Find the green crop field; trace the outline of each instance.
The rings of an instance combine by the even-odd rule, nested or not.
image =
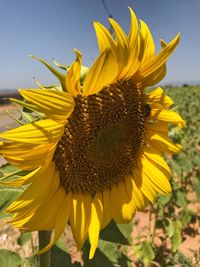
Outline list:
[[[151,205],[143,212],[138,213],[130,225],[110,225],[103,230],[100,237],[99,247],[95,256],[91,261],[87,262],[88,243],[84,245],[82,256],[78,255],[78,260],[82,257],[85,262],[84,267],[95,266],[111,267],[118,266],[122,267],[135,266],[170,266],[193,267],[200,266],[200,162],[200,86],[185,86],[181,87],[166,87],[165,92],[173,99],[175,104],[172,108],[179,112],[186,122],[186,127],[182,129],[175,127],[170,128],[170,138],[175,142],[183,144],[183,149],[180,154],[167,156],[166,160],[172,169],[172,176],[171,181],[173,192],[168,196],[163,197],[159,196],[158,201],[153,205]],[[4,258],[10,257],[11,261],[15,259],[23,265],[12,265],[15,266],[38,266],[37,256],[31,257],[24,256],[24,252],[29,245],[30,256],[37,248],[34,244],[32,235],[22,234],[17,240],[13,241],[11,236],[10,240],[17,243],[17,249],[13,248],[14,253],[4,249],[0,249],[0,264]],[[52,249],[52,256],[59,261],[60,266],[81,266],[80,263],[71,263],[69,252],[60,240]],[[2,211],[24,188],[10,189],[0,185],[0,218],[4,217]],[[22,176],[24,173],[7,164],[1,170],[0,177],[8,177],[11,179]],[[1,235],[3,230],[0,230],[0,237]],[[58,266],[52,262],[53,266]]]
[[[173,99],[175,104],[172,108],[179,112],[186,122],[186,126],[183,130],[176,127],[170,128],[170,136],[173,141],[182,144],[183,148],[181,153],[167,158],[168,163],[171,167],[172,171],[172,176],[171,181],[172,187],[172,191],[171,195],[164,197],[159,196],[157,204],[147,209],[145,219],[149,221],[147,226],[141,228],[140,223],[142,220],[142,213],[138,224],[136,221],[133,229],[135,239],[132,246],[134,255],[133,259],[135,266],[173,266],[192,267],[200,265],[200,173],[200,86],[189,86],[185,85],[184,87],[166,87],[165,92]]]
[[[169,158],[168,161],[172,169],[172,178],[171,182],[173,187],[172,194],[168,197],[160,197],[157,206],[152,209],[152,212],[156,218],[156,222],[154,226],[152,239],[150,238],[149,246],[152,250],[151,259],[158,263],[161,266],[173,266],[177,263],[177,266],[199,266],[200,262],[200,249],[198,245],[200,240],[199,236],[200,202],[200,86],[185,86],[183,87],[171,87],[165,88],[165,92],[173,99],[175,104],[173,108],[179,112],[186,122],[186,128],[180,130],[179,128],[171,128],[170,135],[174,142],[179,142],[183,145],[183,149],[182,153]],[[159,247],[154,243],[155,235],[161,239],[162,243]],[[182,243],[185,243],[187,248],[190,253],[185,253],[181,252]],[[145,252],[141,258],[145,259]],[[160,232],[157,230],[159,229],[163,230]],[[147,263],[150,259],[146,259]]]

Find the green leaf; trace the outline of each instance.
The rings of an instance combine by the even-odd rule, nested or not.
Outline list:
[[[8,216],[8,215],[2,213],[3,210],[12,202],[23,192],[23,188],[17,188],[4,186],[0,185],[0,218],[2,218]]]
[[[29,55],[33,58],[39,61],[43,64],[57,77],[61,84],[64,92],[65,90],[66,92],[65,79],[65,75],[61,73],[52,66],[49,63],[42,59],[36,56],[32,55]]]
[[[180,177],[181,177],[182,173],[182,169],[180,165],[179,166],[179,162],[178,164],[175,160],[171,160],[170,163],[171,166],[174,172]]]
[[[9,100],[15,103],[16,103],[24,108],[25,108],[29,110],[34,111],[36,108],[36,106],[32,104],[30,104],[26,102],[13,98],[10,98]]]
[[[190,259],[185,256],[184,254],[179,251],[178,252],[176,258],[177,258],[176,263],[177,261],[178,266],[185,267],[195,267]]]
[[[116,267],[116,264],[112,263],[108,257],[97,248],[97,250],[96,250],[94,258],[90,260],[88,258],[85,262],[84,260],[84,265],[82,266],[87,267]]]
[[[113,221],[111,221],[100,233],[100,239],[111,242],[116,243],[118,243],[124,245],[129,245],[129,241],[127,239],[127,233],[124,232],[128,232],[131,230],[127,229],[130,227],[124,227],[124,229],[125,230],[121,230],[123,227],[118,225]]]
[[[166,196],[162,195],[159,195],[158,199],[158,203],[162,205],[163,206],[167,205],[170,201],[172,196],[172,194],[170,194]]]
[[[184,131],[178,127],[173,127],[175,126],[171,127],[169,133],[169,137],[174,141],[172,142],[179,143],[180,143],[183,138],[184,134]],[[172,109],[175,110],[175,109],[176,108]]]
[[[119,229],[124,236],[128,242],[130,244],[131,244],[132,238],[131,239],[131,235],[133,228],[133,223],[131,222],[132,223],[124,224],[117,224],[118,229]]]
[[[59,91],[62,91],[62,87],[60,85],[54,84],[48,86],[41,84],[38,80],[34,78],[34,80],[38,87],[42,89],[47,89],[51,90],[51,89],[55,90],[55,89]]]
[[[168,231],[168,235],[171,239],[172,245],[172,250],[174,253],[178,250],[179,246],[181,243],[182,239],[181,235],[182,227],[182,222],[178,220],[176,221],[170,221],[170,223],[167,229]]]
[[[81,68],[80,82],[83,83],[84,80],[89,70],[89,68],[85,66],[82,65]]]
[[[30,232],[26,232],[28,233],[21,233],[20,237],[17,239],[17,243],[22,246],[24,245],[31,239],[32,235]]]
[[[67,71],[67,70],[70,66],[62,64],[58,62],[54,59],[52,61],[54,64],[55,65],[63,70]]]
[[[192,170],[193,166],[193,163],[189,161],[189,159],[185,157],[185,158],[181,160],[181,165],[182,163],[183,170],[188,171]]]
[[[200,158],[198,153],[197,155],[195,155],[193,159],[193,163],[197,165],[199,168],[200,164]]]
[[[51,250],[51,267],[81,267],[81,264],[76,262],[77,263],[71,263],[71,256],[55,245],[54,245]]]
[[[198,200],[200,200],[200,180],[197,176],[194,182],[194,187]]]
[[[187,208],[183,210],[183,214],[181,220],[183,227],[187,226],[190,222],[192,218],[192,212],[188,209]]]
[[[37,256],[31,256],[33,257],[29,257],[24,259],[24,265],[23,267],[25,267],[25,266],[28,267],[40,267],[39,264],[39,257]]]
[[[0,169],[0,180],[6,181],[10,181],[17,178],[18,177],[20,177],[25,175],[29,172],[27,171],[21,170],[14,166],[8,163],[6,164],[1,166]]]
[[[182,223],[178,220],[174,222],[174,233],[172,239],[172,251],[175,252],[178,250],[180,243],[181,245],[182,237],[181,238]]]
[[[186,193],[180,190],[179,189],[176,193],[176,203],[179,207],[183,207],[187,206],[187,202]]]
[[[0,218],[10,216],[2,213],[5,208],[12,202],[24,191],[25,187],[13,187],[4,185],[0,185]],[[3,181],[10,181],[22,176],[26,175],[29,172],[21,170],[10,164],[6,164],[0,167],[0,180]]]
[[[174,222],[172,221],[170,221],[168,227],[165,229],[167,229],[167,233],[170,238],[173,236],[174,232]]]
[[[98,247],[101,251],[101,252],[105,254],[105,256],[111,260],[112,262],[116,263],[121,254],[119,250],[119,246],[114,243],[108,242],[109,241],[104,241],[100,240],[99,243]]]
[[[119,259],[118,257],[118,265],[121,267],[131,267],[132,263],[131,265],[131,261],[126,255],[122,254],[121,255]]]
[[[143,241],[143,242],[139,244],[134,246],[133,248],[135,252],[137,257],[144,262],[145,265],[151,262],[155,258],[155,254],[153,246],[151,242],[147,241]]]
[[[12,119],[19,125],[23,125],[23,123],[18,119],[14,116],[13,117],[12,113],[10,113],[7,109],[7,113],[11,119]]]
[[[40,118],[39,114],[35,114],[32,112],[33,113],[29,112],[21,112],[22,114],[22,118],[28,123],[36,121],[40,119]]]
[[[86,241],[83,247],[83,253],[84,267],[116,267],[120,265],[117,265],[118,259],[120,257],[120,253],[117,248],[116,244],[114,244],[110,242],[103,241],[99,241],[99,248],[97,248],[94,256],[93,259],[89,260],[88,258],[90,246],[88,241]]]
[[[17,170],[18,170],[16,167],[8,163],[5,164],[0,167],[0,172],[6,174],[7,173],[11,173],[16,171]]]
[[[8,216],[8,215],[2,213],[3,210],[12,202],[24,191],[25,187],[12,187],[4,185],[0,185],[0,218],[2,218]],[[10,164],[6,164],[2,166],[1,165],[0,171],[1,175],[0,176],[2,181],[10,181],[17,178],[25,175],[26,173],[27,175],[27,171],[23,171],[19,169],[18,169]]]
[[[67,252],[67,249],[64,243],[61,238],[59,238],[56,243],[56,246],[61,250],[65,252]]]
[[[3,267],[20,267],[22,263],[22,259],[18,254],[8,250],[4,249],[0,249],[0,266]]]

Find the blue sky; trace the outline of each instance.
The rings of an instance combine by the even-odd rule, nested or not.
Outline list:
[[[28,57],[28,54],[34,54],[41,57],[50,62],[54,58],[58,61],[65,64],[69,64],[73,61],[74,57],[72,49],[77,47],[83,54],[83,63],[86,65],[91,65],[98,52],[95,34],[92,23],[95,19],[108,26],[107,14],[100,0],[0,0],[0,89],[11,88],[36,87],[32,77],[36,77],[41,83],[48,84],[53,83],[56,81],[50,73],[38,62]],[[160,48],[159,39],[162,38],[168,42],[175,36],[177,32],[181,31],[181,41],[179,46],[168,62],[168,72],[164,83],[200,81],[200,18],[199,14],[200,6],[200,0],[131,0],[105,0],[106,3],[112,15],[122,26],[128,32],[130,18],[127,6],[131,6],[135,12],[138,18],[142,19],[148,24],[154,38],[158,51]]]

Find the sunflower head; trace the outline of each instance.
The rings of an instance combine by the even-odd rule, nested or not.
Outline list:
[[[136,162],[139,151],[144,142],[144,119],[148,116],[140,90],[136,88],[133,91],[134,85],[131,81],[120,81],[102,89],[99,93],[85,97],[80,94],[75,99],[75,108],[72,114],[66,123],[64,129],[64,133],[57,146],[54,156],[55,163],[60,172],[61,183],[67,192],[71,191],[94,194],[99,191],[109,189],[113,185],[123,180],[126,175],[130,173],[133,166]]]
[[[170,175],[170,169],[162,157],[165,152],[176,153],[182,148],[177,144],[173,144],[168,137],[168,125],[172,124],[181,127],[185,125],[184,120],[169,107],[174,103],[159,87],[147,93],[145,89],[162,80],[166,73],[166,62],[178,44],[180,36],[179,34],[168,44],[162,41],[162,50],[156,54],[152,36],[144,21],[138,21],[134,13],[130,8],[131,21],[128,35],[114,19],[109,19],[115,33],[114,38],[103,25],[98,22],[94,22],[100,54],[89,69],[82,67],[82,55],[78,50],[74,50],[77,59],[70,65],[66,67],[54,61],[57,66],[64,70],[63,74],[40,58],[34,57],[43,63],[60,81],[60,86],[45,87],[41,85],[39,89],[23,89],[19,91],[25,101],[12,100],[43,115],[40,120],[0,134],[5,141],[0,144],[0,153],[11,163],[30,172],[22,178],[6,184],[12,186],[30,184],[23,194],[7,208],[7,212],[15,213],[11,221],[14,226],[28,231],[41,230],[53,230],[53,236],[50,244],[40,252],[45,251],[51,247],[59,237],[68,222],[71,226],[73,234],[79,249],[88,237],[91,243],[90,258],[94,255],[98,242],[99,231],[107,225],[112,219],[119,223],[126,223],[132,220],[135,211],[143,209],[149,201],[154,202],[158,193],[163,194],[169,193],[171,189],[169,181]]]

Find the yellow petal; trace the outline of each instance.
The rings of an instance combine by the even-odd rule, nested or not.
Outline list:
[[[4,157],[14,156],[16,157],[21,156],[25,153],[36,149],[39,146],[32,144],[26,144],[19,142],[10,141],[8,142],[0,142],[0,154]],[[43,144],[42,147],[44,146]]]
[[[144,88],[150,86],[152,86],[160,82],[165,76],[167,71],[166,68],[166,64],[163,64],[163,65],[145,77],[141,76],[140,77],[141,81],[142,79],[142,87]],[[162,48],[163,48],[168,45],[167,44],[162,42],[161,42]]]
[[[111,193],[109,189],[105,190],[103,190],[103,216],[101,228],[104,228],[111,220],[111,212],[110,205]]]
[[[160,104],[164,107],[166,108],[170,107],[174,103],[172,99],[164,93],[163,89],[160,87],[157,88],[153,90],[148,94],[145,96],[145,100],[151,102]]]
[[[14,215],[10,220],[7,221],[12,224],[13,227],[25,230],[24,224],[28,222],[34,215],[37,209],[37,206],[33,206],[35,207],[30,207],[15,214]]]
[[[8,156],[20,157],[26,159],[30,157],[30,159],[34,159],[35,157],[39,157],[40,154],[43,154],[43,156],[50,150],[54,147],[55,147],[55,144],[53,143],[41,145],[30,144],[26,144],[18,142],[10,141],[12,142],[4,142],[0,143],[0,152],[3,156],[7,157]],[[26,156],[23,154],[27,154]]]
[[[144,88],[150,86],[152,86],[160,82],[165,76],[167,71],[166,70],[166,64],[163,64],[163,65],[145,77],[141,76],[139,76],[142,84],[143,89]]]
[[[131,21],[130,28],[128,36],[128,40],[130,49],[134,49],[137,43],[138,33],[139,28],[138,25],[138,21],[136,16],[132,9],[129,6],[129,10],[131,15]]]
[[[132,202],[130,196],[128,196],[125,185],[124,180],[116,185],[112,186],[111,191],[111,214],[114,220],[119,223],[128,223],[132,220],[135,210]]]
[[[157,167],[159,166],[157,166],[147,158],[146,158],[144,154],[142,161],[141,162],[143,170],[141,171],[143,172],[145,177],[149,180],[152,186],[156,191],[157,192],[164,195],[169,194],[171,191],[171,186],[169,182],[169,176],[166,176],[164,172]]]
[[[148,130],[150,131],[146,131],[146,133],[147,143],[151,146],[158,150],[162,153],[178,153],[181,151],[182,147],[180,144],[173,144],[164,134],[160,133],[156,133],[152,131]]]
[[[155,45],[150,31],[147,25],[144,21],[140,20],[141,32],[142,35],[144,40],[144,52],[142,60],[142,62],[144,62],[152,57],[155,53]]]
[[[143,77],[145,77],[152,73],[163,65],[171,55],[178,44],[180,39],[180,34],[178,34],[168,45],[161,50],[161,52],[154,56],[149,59],[142,64],[139,70],[140,75]]]
[[[0,142],[0,151],[4,151],[4,152],[8,149],[6,148],[13,150],[17,152],[17,151],[21,151],[23,149],[32,149],[38,146],[39,145],[31,144],[27,144],[26,142],[26,144],[19,142],[10,141],[8,142]]]
[[[110,50],[104,50],[106,51],[102,52],[88,72],[84,81],[83,88],[83,92],[85,96],[98,93],[103,87],[107,86],[115,80],[118,70],[118,68],[117,63],[115,58]]]
[[[139,167],[137,167],[133,168],[133,176],[136,186],[144,195],[147,199],[153,203],[155,200],[157,196],[155,189],[152,186],[151,182],[146,177],[146,176],[143,171],[140,165]]]
[[[0,184],[1,184],[9,186],[20,186],[25,185],[30,183],[35,179],[37,178],[38,174],[42,171],[43,167],[39,166],[41,167],[39,167],[33,171],[32,171],[26,175],[17,179],[10,181],[5,181],[7,182],[1,181],[0,180]]]
[[[168,136],[168,132],[169,124],[168,122],[161,121],[157,121],[157,120],[153,122],[151,121],[147,121],[145,124],[145,128],[146,130],[150,130],[155,132],[165,134],[163,135]]]
[[[80,85],[80,79],[81,69],[82,55],[78,50],[74,49],[74,53],[76,54],[76,59],[74,63],[72,64],[68,70],[65,78],[66,86],[67,89],[70,94],[75,97],[79,93],[81,88]]]
[[[37,145],[39,146],[35,147],[31,150],[32,149],[12,151],[7,145],[8,150],[3,152],[2,154],[7,161],[16,166],[22,169],[27,170],[32,170],[46,163],[47,162],[52,160],[56,147],[54,143],[53,144]],[[0,151],[1,153],[1,149],[0,147]]]
[[[113,18],[109,18],[109,20],[111,24],[115,31],[116,39],[118,48],[123,51],[125,55],[124,56],[126,55],[127,57],[128,47],[128,40],[126,35],[124,31],[121,27]]]
[[[79,250],[81,248],[86,238],[88,233],[88,229],[91,216],[91,202],[92,202],[90,194],[74,193],[72,199],[72,209],[70,215],[70,224],[72,229],[73,235],[77,244]]]
[[[168,180],[169,175],[167,172],[167,175],[161,171],[159,167],[143,155],[142,155],[139,161],[138,162],[138,168],[135,170],[133,170],[134,174],[134,176],[137,185],[150,201],[153,202],[156,197],[157,193],[163,194],[167,194],[171,192],[171,187]]]
[[[136,185],[135,180],[134,182],[134,177],[132,175],[128,175],[125,179],[125,183],[127,192],[129,196],[132,200],[133,205],[135,210],[143,210],[145,206],[146,207],[148,203],[148,199],[145,196],[139,189]]]
[[[10,212],[15,213],[20,211],[21,210],[26,209],[30,206],[34,206],[36,202],[37,203],[43,200],[49,193],[50,192],[54,192],[58,189],[60,181],[58,177],[56,176],[55,175],[55,165],[56,164],[52,163],[50,165],[44,166],[42,170],[41,171],[37,173],[37,177],[34,178],[34,180],[30,186],[5,210],[10,213]]]
[[[127,37],[125,33],[119,24],[112,18],[109,19],[109,20],[115,32],[116,40],[117,54],[117,58],[119,71],[121,71],[126,65],[128,60],[129,52],[128,41]],[[120,74],[119,76],[119,80],[121,76],[123,78]]]
[[[138,39],[137,41],[138,45],[137,43],[138,47],[138,59],[141,63],[145,52],[145,39],[142,33],[140,27],[138,30]]]
[[[143,148],[143,152],[145,156],[146,157],[147,157],[149,161],[153,161],[155,165],[156,163],[161,169],[162,167],[162,171],[165,171],[166,177],[170,177],[171,175],[171,171],[168,165],[164,159],[159,155],[159,151],[154,148],[146,146]]]
[[[157,120],[164,121],[177,125],[181,128],[185,126],[186,123],[185,122],[181,117],[179,114],[174,111],[170,110],[161,109],[159,105],[153,104],[151,110],[151,117]]]
[[[63,202],[60,206],[58,210],[57,215],[55,226],[54,236],[50,243],[44,248],[40,250],[37,254],[41,254],[44,253],[52,247],[61,235],[68,221],[70,214],[71,195],[71,193],[70,192],[69,194],[67,194]]]
[[[64,129],[63,125],[57,122],[50,119],[45,119],[47,120],[42,120],[27,124],[19,127],[15,129],[10,130],[0,134],[0,137],[6,139],[21,142],[33,144],[39,144],[50,143],[58,141],[61,136],[62,136]]]
[[[110,33],[101,23],[95,21],[94,23],[95,33],[96,31],[97,40],[100,52],[101,53],[108,49],[112,51],[113,55],[116,55],[116,46],[115,42]]]
[[[137,18],[135,14],[131,8],[129,8],[131,16],[131,23],[129,32],[128,37],[129,51],[129,55],[127,64],[122,72],[126,78],[131,77],[133,76],[138,69],[140,65],[140,63],[138,55],[139,51],[138,40],[138,32],[139,30]]]
[[[92,202],[91,211],[91,218],[89,226],[89,238],[91,246],[89,255],[89,259],[93,258],[94,254],[98,244],[99,233],[101,226],[103,215],[103,210],[102,195],[101,193],[97,193],[94,198]]]
[[[167,46],[167,43],[163,40],[161,38],[160,42],[163,49],[164,48]]]
[[[56,224],[57,216],[59,216],[59,210],[66,200],[66,193],[63,187],[58,187],[58,189],[51,192],[42,200],[44,201],[38,201],[38,203],[34,206],[37,207],[37,208],[33,215],[27,222],[23,224],[23,228],[29,231],[49,230],[53,230],[54,229]],[[63,208],[63,212],[69,213],[71,208],[71,203],[69,200],[69,203]],[[70,197],[68,195],[67,199]]]
[[[23,98],[30,103],[35,105],[36,106],[36,110],[45,114],[48,118],[57,120],[65,121],[71,114],[74,108],[74,102],[73,98],[71,94],[59,91],[54,90],[40,89],[27,89],[29,90],[20,89],[19,91]]]

